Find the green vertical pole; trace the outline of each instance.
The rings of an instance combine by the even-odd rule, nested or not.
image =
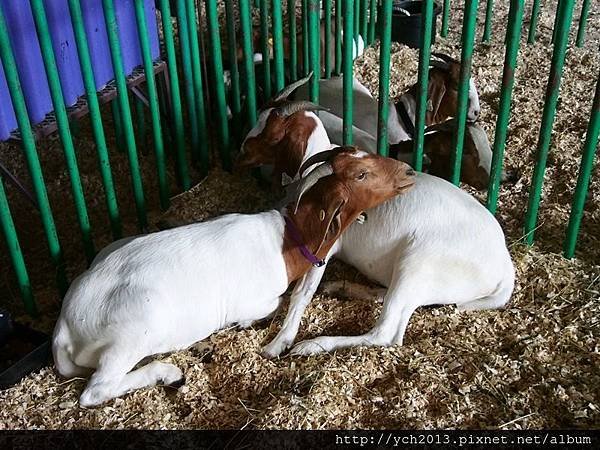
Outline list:
[[[444,0],[443,5],[442,25],[441,30],[441,36],[446,38],[448,34],[449,24],[450,4],[450,0]]]
[[[307,76],[309,72],[309,52],[308,19],[308,0],[301,0],[301,9],[302,31],[302,73],[301,71],[303,77]]]
[[[370,0],[361,0],[360,21],[360,33],[365,43],[369,42],[368,41],[368,16],[369,4]]]
[[[52,261],[57,268],[57,282],[61,295],[65,293],[68,285],[63,263],[62,252],[59,240],[56,231],[55,223],[49,202],[41,167],[38,157],[26,107],[18,75],[16,62],[12,50],[4,16],[0,7],[0,56],[5,73],[6,80],[21,137],[21,145],[25,155],[37,202]]]
[[[557,30],[557,26],[559,18],[560,4],[561,0],[558,0],[555,14],[555,18],[553,24],[552,33],[551,44],[554,44]]]
[[[528,43],[534,43],[535,39],[536,29],[539,18],[540,6],[540,0],[534,0],[531,12],[529,32],[528,35]]]
[[[537,159],[532,179],[525,222],[526,243],[532,244],[536,225],[540,199],[549,148],[554,117],[558,100],[561,79],[574,6],[574,2],[568,1],[561,1],[560,19],[558,25],[556,41],[554,48],[549,79],[546,91],[546,99],[543,112],[539,138],[537,148]]]
[[[342,73],[342,34],[343,30],[342,19],[342,0],[335,0],[335,66],[334,73],[338,75]]]
[[[235,25],[235,15],[233,3],[233,0],[225,0],[226,21],[228,57],[231,82],[231,109],[234,123],[238,123],[241,110],[241,103],[240,80],[237,53],[237,43]]]
[[[271,81],[270,58],[270,52],[268,39],[269,37],[269,29],[268,25],[269,17],[269,0],[260,0],[260,41],[262,57],[262,63],[263,87],[265,99],[271,99]]]
[[[24,304],[26,312],[32,316],[37,316],[37,306],[34,299],[27,270],[20,246],[14,223],[10,211],[2,179],[0,177],[0,227],[5,238],[7,248],[10,256]]]
[[[284,68],[283,32],[282,17],[282,5],[280,0],[272,0],[272,16],[273,38],[273,51],[275,70],[275,91],[278,92],[285,86]]]
[[[414,169],[418,171],[422,171],[422,165],[424,142],[424,132],[426,123],[427,101],[430,56],[431,52],[432,28],[434,0],[424,0],[424,6],[421,16],[421,45],[419,57],[418,82],[417,111],[416,109],[416,125],[414,141],[413,159],[412,164]]]
[[[62,144],[68,172],[70,179],[72,191],[79,227],[82,233],[84,249],[88,262],[92,261],[95,255],[95,250],[91,234],[91,228],[76,157],[63,95],[52,45],[51,37],[42,0],[30,0],[47,79],[59,133]]]
[[[352,129],[353,123],[353,60],[352,55],[354,36],[354,15],[353,0],[344,0],[344,5],[345,13],[344,17],[343,54],[343,145],[352,145],[353,139]]]
[[[201,165],[201,169],[204,167],[201,163],[201,157],[199,131],[198,127],[197,106],[195,91],[194,75],[192,69],[192,60],[188,27],[187,8],[186,4],[187,0],[177,0],[177,14],[178,32],[184,80],[185,92],[190,128],[191,154],[193,163],[197,165]]]
[[[503,69],[503,74],[499,108],[495,131],[491,171],[486,206],[491,213],[495,214],[497,209],[498,195],[500,184],[505,146],[510,115],[511,99],[517,64],[524,10],[524,0],[511,0],[508,28],[505,40],[507,44]]]
[[[244,74],[246,97],[246,109],[248,124],[252,128],[257,121],[256,100],[256,95],[255,91],[256,87],[253,57],[252,43],[251,16],[249,0],[240,0],[240,28],[243,54],[244,68]]]
[[[287,4],[288,18],[288,34],[289,50],[290,78],[292,82],[298,80],[298,64],[297,41],[296,7],[296,3],[295,0],[288,0]]]
[[[69,5],[82,76],[85,88],[88,107],[97,150],[100,172],[103,184],[106,204],[109,216],[113,239],[119,239],[122,235],[122,227],[121,222],[110,164],[108,151],[96,89],[96,86],[80,4],[78,0],[69,0]]]
[[[173,30],[169,0],[160,0],[160,6],[163,31],[163,40],[166,51],[172,104],[172,108],[176,148],[176,155],[178,172],[181,185],[184,190],[188,190],[191,185],[185,151],[185,138],[183,120],[181,93],[179,87],[179,79],[173,34]]]
[[[309,41],[310,57],[310,68],[313,74],[309,82],[309,92],[310,100],[317,105],[319,102],[319,81],[321,72],[320,65],[320,26],[319,22],[320,4],[320,0],[308,0]]]
[[[455,185],[459,185],[466,123],[468,104],[469,88],[474,42],[474,38],[476,25],[478,0],[466,0],[465,5],[463,22],[462,37],[461,65],[459,79],[457,114],[457,127],[454,145],[455,149],[452,159],[452,181]]]
[[[360,26],[361,0],[353,0],[354,14],[354,39],[357,44],[358,41],[358,36],[360,33]]]
[[[377,5],[377,0],[370,0],[369,14],[368,33],[367,44],[372,44],[375,40],[376,23]]]
[[[324,65],[324,78],[330,78],[332,69],[331,53],[331,49],[333,44],[331,41],[331,13],[332,5],[331,0],[324,0],[323,4],[324,12],[324,53],[323,57]]]
[[[206,115],[206,108],[204,98],[202,65],[201,60],[198,38],[198,27],[196,17],[196,7],[195,0],[186,0],[186,13],[191,63],[192,80],[196,110],[194,116],[197,122],[198,137],[199,141],[198,146],[198,152],[200,171],[200,175],[204,177],[208,174],[209,162],[208,151],[208,133]],[[218,80],[222,87],[223,82],[222,67]],[[221,53],[219,48],[219,57],[221,57]]]
[[[580,17],[576,41],[576,45],[581,48],[584,44],[585,31],[590,7],[590,0],[583,0]]]
[[[383,156],[388,156],[388,135],[387,128],[389,101],[391,38],[392,0],[382,0],[381,17],[378,18],[380,29],[380,55],[379,88],[377,145],[378,153]]]
[[[145,74],[149,104],[151,115],[153,138],[157,168],[159,191],[160,202],[162,209],[167,209],[170,203],[169,198],[169,190],[166,170],[163,139],[162,133],[160,112],[153,64],[148,35],[144,5],[144,0],[135,0],[135,9],[139,40],[140,44]]]
[[[586,135],[586,140],[583,149],[582,160],[577,183],[564,245],[564,256],[571,259],[574,255],[580,225],[582,217],[592,171],[594,159],[600,133],[600,74],[597,81],[596,89]]]
[[[120,109],[128,154],[138,221],[140,229],[144,230],[147,226],[147,222],[146,209],[143,186],[133,128],[126,81],[122,60],[120,44],[118,34],[118,26],[115,14],[113,0],[103,0],[103,6],[109,44],[117,89]]]
[[[489,43],[491,36],[492,23],[493,15],[493,0],[487,0],[485,22],[483,35],[482,40],[485,43]]]
[[[142,143],[142,147],[144,147],[146,139],[146,131],[145,112],[144,110],[145,106],[143,101],[136,97],[134,97],[134,108],[136,119],[138,135],[139,138]]]
[[[228,171],[231,170],[231,164],[230,143],[229,130],[227,118],[227,108],[223,76],[222,56],[216,0],[206,0],[207,29],[209,38],[209,47],[211,51],[212,66],[215,83],[214,87],[217,110],[217,124],[219,139],[221,161],[224,169]]]
[[[115,139],[117,147],[119,151],[124,152],[126,147],[124,134],[122,121],[121,116],[119,109],[119,103],[117,97],[111,101],[111,110],[113,122],[113,126],[115,131]]]

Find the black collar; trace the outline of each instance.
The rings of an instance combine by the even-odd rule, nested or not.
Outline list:
[[[415,129],[414,124],[409,115],[403,102],[400,99],[395,105],[395,107],[400,119],[403,123],[405,130],[411,139],[414,139]]]

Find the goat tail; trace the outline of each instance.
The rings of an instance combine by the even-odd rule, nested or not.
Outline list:
[[[73,346],[72,341],[68,327],[60,318],[53,337],[52,347],[53,357],[57,371],[62,376],[66,378],[71,378],[83,375],[87,373],[86,369],[75,364],[71,357]]]

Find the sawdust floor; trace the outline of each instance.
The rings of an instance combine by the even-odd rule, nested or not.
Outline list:
[[[522,245],[522,223],[533,166],[550,57],[549,40],[556,1],[543,1],[538,44],[521,48],[506,153],[506,167],[519,170],[520,181],[500,190],[499,219],[504,228],[517,271],[517,286],[506,310],[458,314],[453,306],[417,311],[410,322],[403,347],[351,349],[314,357],[264,360],[257,351],[276,334],[283,316],[248,330],[224,330],[187,351],[165,357],[183,369],[188,382],[178,390],[160,387],[138,391],[93,410],[81,409],[76,402],[86,380],[59,380],[52,368],[46,368],[0,394],[0,428],[432,428],[591,428],[600,426],[599,318],[600,314],[600,179],[596,165],[585,211],[576,260],[567,261],[560,254],[596,79],[600,70],[600,5],[592,4],[585,49],[569,48],[546,178],[535,246]],[[175,199],[166,217],[193,221],[232,211],[257,211],[267,208],[274,199],[249,176],[233,176],[214,169],[197,187]],[[362,299],[339,299],[317,295],[304,316],[298,340],[323,334],[358,334],[370,329],[382,307]],[[28,263],[36,263],[31,275],[44,318],[35,325],[49,331],[60,307],[52,282],[53,274],[35,218],[24,202],[8,190]],[[481,122],[492,140],[497,110],[504,48],[502,43],[507,11],[504,4],[496,6],[492,45],[477,44],[473,70],[482,100]],[[53,206],[58,205],[57,222],[72,276],[85,268],[77,233],[67,231],[74,218],[58,143],[45,140],[42,157]],[[92,140],[84,129],[78,139],[82,169],[99,245],[109,242],[101,189],[96,172]],[[394,45],[391,92],[394,97],[416,79],[416,52]],[[134,223],[124,154],[112,153],[122,208],[129,224]],[[377,46],[355,62],[357,76],[375,93],[377,81]],[[460,9],[453,9],[449,39],[438,38],[436,49],[459,55]],[[0,287],[14,310],[20,310],[19,301],[6,257],[2,257]],[[335,262],[327,270],[326,278],[365,281],[353,269]],[[140,157],[149,192],[156,192],[153,159],[150,154]],[[3,155],[14,152],[9,159],[17,171],[21,157],[14,149],[2,147]],[[149,205],[157,205],[155,194],[149,198]],[[478,38],[483,24],[481,7]],[[133,225],[126,227],[127,234],[135,232]],[[152,223],[160,217],[153,211]]]

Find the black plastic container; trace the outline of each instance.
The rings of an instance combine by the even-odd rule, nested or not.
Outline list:
[[[44,367],[50,360],[51,348],[48,336],[40,332],[38,332],[18,323],[12,321],[9,314],[5,310],[0,310],[0,389],[5,389],[17,383],[24,377],[30,373]]]
[[[401,43],[413,48],[419,48],[421,41],[421,12],[424,5],[424,1],[417,1],[397,0],[393,2],[392,11],[392,30],[391,37],[392,41]],[[442,9],[439,4],[434,2],[433,20],[432,29],[432,44],[435,43],[435,39],[437,30],[437,16],[441,13]],[[404,11],[408,12],[411,15],[406,15]]]

